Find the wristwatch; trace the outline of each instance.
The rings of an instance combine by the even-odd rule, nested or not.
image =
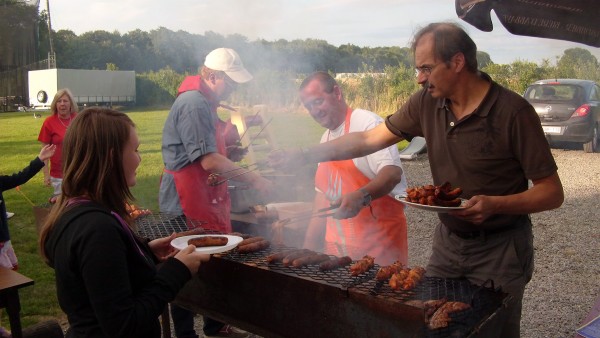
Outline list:
[[[363,194],[363,206],[367,206],[371,204],[372,198],[371,194],[365,189],[361,187],[361,188],[357,189]]]

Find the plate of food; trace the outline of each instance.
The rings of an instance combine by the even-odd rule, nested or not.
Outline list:
[[[433,212],[444,213],[454,210],[460,210],[465,209],[464,204],[467,200],[460,198],[460,204],[457,206],[451,206],[429,205],[421,204],[417,202],[411,202],[407,201],[405,195],[396,195],[394,198],[404,204],[415,208]]]
[[[175,248],[180,250],[185,248],[191,244],[196,246],[196,252],[207,254],[212,254],[224,252],[235,248],[243,239],[242,237],[233,235],[191,235],[187,236],[183,236],[175,238],[171,241],[171,245]]]

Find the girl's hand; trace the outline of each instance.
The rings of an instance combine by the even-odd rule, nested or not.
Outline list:
[[[52,144],[47,144],[43,146],[38,156],[40,159],[40,160],[44,162],[53,156],[56,150],[56,145]]]
[[[151,249],[156,257],[162,262],[169,258],[174,256],[177,254],[178,250],[172,247],[170,243],[176,236],[175,232],[170,235],[171,236],[156,239],[149,242],[148,244]]]
[[[206,262],[210,259],[210,255],[206,254],[201,254],[195,251],[196,247],[193,245],[188,245],[187,247],[181,250],[175,255],[175,259],[180,260],[183,264],[187,266],[193,276],[196,274],[202,262]]]

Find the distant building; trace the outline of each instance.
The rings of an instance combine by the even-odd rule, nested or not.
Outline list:
[[[354,79],[358,78],[373,77],[381,77],[385,76],[385,73],[337,73],[335,77],[336,80],[350,79],[354,78]]]

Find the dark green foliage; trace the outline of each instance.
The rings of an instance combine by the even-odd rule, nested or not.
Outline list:
[[[184,75],[179,74],[168,67],[155,72],[152,71],[136,75],[136,96],[137,100],[136,104],[139,106],[160,106],[172,103],[172,102],[176,96],[178,87],[184,79]]]

